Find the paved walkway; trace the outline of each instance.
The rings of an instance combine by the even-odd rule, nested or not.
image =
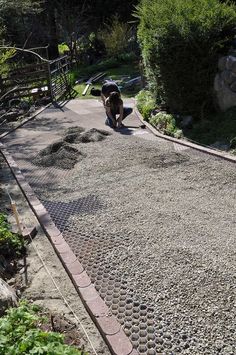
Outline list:
[[[23,173],[86,270],[99,293],[118,320],[140,354],[152,355],[161,354],[235,354],[235,235],[236,230],[235,207],[235,165],[160,139],[139,127],[140,123],[134,114],[123,122],[130,127],[116,133],[104,125],[104,113],[100,102],[96,100],[72,100],[61,110],[50,107],[36,119],[6,137],[5,144],[18,163]],[[51,142],[60,139],[64,129],[76,125],[88,128],[105,129],[113,133],[103,141],[85,144],[81,143],[77,146],[84,157],[72,170],[39,167],[32,164],[34,156]]]

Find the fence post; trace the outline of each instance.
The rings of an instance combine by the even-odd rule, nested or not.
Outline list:
[[[50,94],[50,95],[52,102],[54,102],[54,98],[52,84],[51,71],[50,62],[47,63],[48,71],[48,86]]]

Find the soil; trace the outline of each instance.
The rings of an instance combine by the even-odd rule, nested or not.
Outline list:
[[[42,330],[50,332],[57,332],[63,334],[64,338],[64,341],[66,344],[74,346],[81,350],[85,350],[83,345],[81,343],[81,336],[75,324],[76,323],[71,322],[69,319],[62,315],[54,313],[54,314],[48,311],[44,312],[41,312],[42,317],[46,317],[46,322],[44,323],[40,323],[39,326]]]

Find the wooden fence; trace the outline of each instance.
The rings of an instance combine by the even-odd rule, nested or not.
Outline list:
[[[0,79],[0,97],[2,98],[1,102],[17,99],[28,98],[35,101],[43,97],[48,97],[52,102],[56,102],[62,99],[72,92],[72,84],[70,78],[70,70],[71,68],[69,56],[65,56],[55,60],[27,65],[9,70],[4,76],[4,73]]]

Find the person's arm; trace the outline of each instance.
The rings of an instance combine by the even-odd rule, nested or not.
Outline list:
[[[124,111],[123,106],[123,102],[122,100],[119,106],[119,116],[117,120],[117,126],[119,129],[122,123]]]
[[[115,118],[113,117],[110,106],[107,101],[106,99],[105,104],[105,108],[107,116],[111,119],[114,127],[116,127],[117,123]]]
[[[105,106],[105,104],[106,98],[103,93],[101,93],[101,97],[103,104],[104,108]]]

